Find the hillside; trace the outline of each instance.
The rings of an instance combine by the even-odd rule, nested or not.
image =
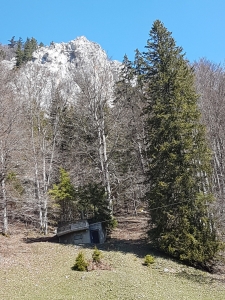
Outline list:
[[[155,299],[160,300],[175,299],[200,299],[204,300],[225,299],[225,290],[224,286],[225,274],[211,274],[185,266],[156,253],[152,253],[144,242],[146,219],[139,217],[119,218],[119,225],[108,242],[98,248],[105,254],[103,260],[110,266],[110,270],[97,270],[89,272],[77,272],[71,270],[78,252],[82,249],[87,259],[91,258],[93,246],[87,247],[58,244],[52,237],[42,238],[29,231],[23,234],[15,230],[13,235],[8,238],[0,236],[0,278],[2,285],[0,292],[0,298],[9,300],[20,299],[102,299]],[[149,268],[143,265],[144,257],[147,253],[155,256],[155,263]]]
[[[195,79],[194,71],[183,58],[181,52],[178,60],[176,47],[169,52],[167,45],[162,45],[170,61],[169,65],[162,60],[162,65],[153,67],[154,60],[144,52],[138,54],[133,63],[125,56],[123,68],[119,62],[110,60],[104,50],[97,44],[88,40],[83,36],[66,43],[53,43],[49,46],[37,46],[29,59],[25,52],[25,47],[20,51],[22,55],[20,65],[14,60],[0,62],[0,94],[1,152],[0,223],[4,236],[15,232],[10,239],[3,239],[2,253],[10,258],[15,255],[13,247],[30,251],[29,242],[35,245],[48,240],[28,235],[22,236],[17,231],[18,222],[29,225],[47,236],[53,227],[82,218],[108,222],[112,212],[119,218],[119,228],[114,231],[105,249],[133,253],[143,258],[147,252],[143,219],[126,219],[125,214],[134,214],[145,212],[147,205],[151,212],[151,241],[162,243],[158,248],[193,265],[209,266],[216,253],[220,248],[218,235],[223,233],[223,225],[217,224],[216,220],[222,221],[224,216],[223,161],[223,148],[216,142],[224,140],[223,131],[217,130],[222,136],[214,135],[214,129],[221,125],[215,121],[211,122],[212,111],[217,114],[217,107],[211,107],[211,102],[205,101],[215,99],[209,93],[211,82],[204,95],[203,76],[208,65],[204,62],[194,67],[200,79]],[[224,72],[218,73],[218,81],[222,83]],[[203,113],[208,113],[201,118],[198,105]],[[157,80],[154,74],[156,69],[159,76]],[[161,66],[164,73],[161,83]],[[202,125],[202,120],[207,126],[206,131]],[[161,29],[162,25],[159,21],[156,25]],[[214,170],[210,171],[212,160]],[[195,92],[196,85],[200,98]],[[20,52],[16,51],[16,61]],[[213,153],[208,148],[211,144]],[[211,186],[213,181],[213,197]]]

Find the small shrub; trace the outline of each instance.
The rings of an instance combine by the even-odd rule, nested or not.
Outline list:
[[[97,263],[101,263],[100,262],[103,256],[101,251],[95,246],[94,251],[92,255],[93,262]]]
[[[154,257],[150,255],[146,255],[144,259],[144,265],[149,266],[154,263]]]
[[[87,271],[88,264],[85,259],[84,254],[81,252],[79,252],[77,257],[76,258],[74,266],[73,265],[72,270],[79,271]]]
[[[110,228],[113,229],[117,228],[118,224],[118,220],[117,222],[116,218],[113,217],[110,222]]]

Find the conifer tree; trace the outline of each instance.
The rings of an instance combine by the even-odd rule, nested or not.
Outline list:
[[[24,50],[23,61],[26,62],[31,60],[32,59],[32,55],[35,50],[37,49],[38,45],[36,39],[32,37],[31,39],[29,38],[28,37],[24,45]]]
[[[147,181],[149,185],[149,190],[146,195],[148,200],[151,220],[150,238],[155,246],[167,253],[191,264],[205,266],[215,255],[219,248],[220,244],[217,239],[214,221],[209,211],[210,203],[214,200],[210,186],[211,162],[211,154],[207,146],[204,128],[200,122],[200,114],[197,107],[197,96],[194,87],[193,71],[184,57],[183,49],[177,46],[169,31],[164,26],[158,19],[153,25],[146,47],[147,51],[142,54],[142,62],[139,66],[139,78],[144,86],[147,104],[145,112],[147,117],[146,126],[147,151],[148,163]]]
[[[18,43],[17,41],[16,57],[16,67],[18,67],[18,68],[22,65],[23,61],[24,52],[23,49],[23,43],[22,38],[19,38]]]
[[[60,221],[63,222],[68,221],[74,218],[74,214],[76,213],[76,192],[69,175],[63,168],[60,168],[60,179],[58,184],[54,184],[52,189],[49,190],[49,193],[59,206],[60,208]]]
[[[27,38],[26,42],[24,44],[24,49],[23,62],[26,62],[30,60],[32,55],[31,46],[31,42],[29,38]]]
[[[9,42],[8,47],[12,49],[16,46],[17,42],[15,40],[15,36],[13,36],[9,41],[8,39]]]
[[[111,213],[109,207],[108,209],[107,197],[104,186],[100,185],[102,184],[92,183],[88,183],[87,185],[79,187],[78,191],[79,203],[78,203],[80,210],[88,212],[88,209],[92,214],[92,220],[90,221],[96,222],[103,221],[105,227],[110,227],[110,226],[112,219]],[[88,213],[87,212],[86,217],[88,217]]]

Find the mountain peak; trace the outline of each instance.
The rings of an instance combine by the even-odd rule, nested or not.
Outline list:
[[[50,71],[55,72],[61,72],[62,76],[65,77],[66,71],[68,69],[74,68],[80,61],[85,62],[93,58],[102,65],[102,63],[109,63],[109,60],[105,51],[101,47],[100,45],[94,42],[89,41],[85,36],[80,36],[73,40],[72,40],[67,43],[53,43],[49,46],[39,48],[33,54],[33,63],[44,66],[49,68]]]

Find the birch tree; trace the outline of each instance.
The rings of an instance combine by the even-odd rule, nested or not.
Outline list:
[[[216,205],[216,210],[222,225],[224,223],[225,201],[225,151],[225,75],[224,67],[203,59],[194,65],[195,73],[195,82],[197,91],[199,95],[199,99],[198,103],[202,114],[202,122],[206,125],[209,144],[212,150],[213,158],[213,190],[217,200]]]
[[[34,184],[34,205],[37,209],[39,214],[38,218],[41,231],[47,234],[48,228],[48,215],[49,201],[48,190],[51,183],[53,171],[53,166],[56,150],[56,142],[59,123],[59,114],[60,110],[56,108],[53,114],[50,108],[53,103],[57,106],[59,96],[57,89],[49,78],[50,74],[48,74],[46,70],[35,65],[31,65],[29,71],[27,65],[25,72],[21,69],[24,73],[20,76],[27,74],[23,79],[23,84],[17,87],[21,97],[24,99],[24,116],[27,123],[27,140],[26,159],[29,163],[28,174],[31,174]]]
[[[14,75],[13,71],[7,70],[4,66],[0,64],[0,199],[2,207],[2,219],[3,223],[2,230],[3,234],[7,234],[9,230],[8,220],[9,218],[9,209],[8,201],[9,203],[8,188],[8,184],[6,181],[8,173],[13,171],[18,166],[19,162],[20,147],[23,136],[20,130],[22,122],[21,113],[21,107],[19,99],[16,96],[12,87],[12,83]],[[10,199],[12,203],[13,199]]]

